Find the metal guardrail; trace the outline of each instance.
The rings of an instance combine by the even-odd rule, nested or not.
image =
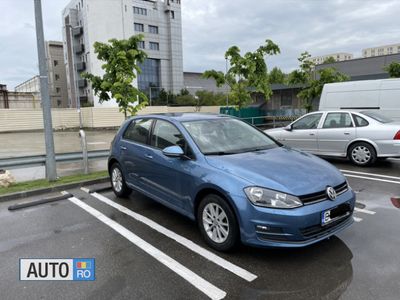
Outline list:
[[[17,168],[37,166],[44,166],[46,159],[46,155],[36,155],[34,156],[15,157],[7,158],[0,158],[0,169],[13,168]],[[67,153],[56,154],[56,162],[67,162],[80,161],[84,158],[82,152],[73,152]],[[89,159],[98,159],[107,158],[109,155],[109,150],[96,150],[92,151],[87,152]]]
[[[279,127],[283,127],[284,123],[292,122],[298,118],[300,117],[298,116],[258,116],[260,117],[255,117],[239,118],[242,120],[247,120],[251,121],[249,123],[256,126],[268,126],[274,128]],[[263,121],[262,123],[254,121],[260,119]]]

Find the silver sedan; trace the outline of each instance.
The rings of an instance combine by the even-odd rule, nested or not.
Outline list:
[[[307,114],[298,119],[286,127],[267,130],[265,132],[285,145],[322,156],[347,157],[355,164],[361,166],[365,166],[373,164],[378,159],[383,159],[391,157],[400,157],[400,123],[396,123],[373,111],[356,112],[352,111],[320,111]]]

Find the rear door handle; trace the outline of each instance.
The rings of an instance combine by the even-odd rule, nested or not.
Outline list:
[[[128,149],[124,146],[120,146],[120,149],[122,150],[126,150]]]
[[[153,159],[153,156],[149,154],[145,154],[145,157],[149,159]]]
[[[350,135],[350,133],[349,132],[345,132],[344,135]]]
[[[315,134],[313,133],[308,134],[311,136],[315,136]]]

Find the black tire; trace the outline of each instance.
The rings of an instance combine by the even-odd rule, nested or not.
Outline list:
[[[213,248],[219,251],[228,251],[233,249],[237,244],[239,240],[239,229],[237,221],[234,213],[231,208],[224,199],[217,195],[213,194],[209,194],[202,199],[199,205],[197,212],[197,220],[200,231],[205,241]],[[212,232],[209,230],[210,234],[215,238],[221,237],[219,243],[211,238],[207,232],[206,226],[203,221],[203,212],[207,215],[207,220],[210,221],[212,216],[206,214],[204,211],[209,211],[211,207],[217,208],[220,214],[218,215],[222,215],[222,211],[224,212],[226,217],[221,217],[221,222],[219,222],[215,219],[215,224],[209,224],[209,229],[212,227]],[[225,223],[227,223],[229,227],[226,227]],[[227,238],[221,238],[225,235]]]
[[[358,166],[369,166],[375,163],[377,159],[377,156],[376,151],[374,147],[368,143],[362,142],[358,142],[354,144],[349,148],[348,153],[348,157],[350,161],[354,164]]]
[[[109,172],[110,174],[110,180],[113,192],[114,192],[117,197],[119,197],[124,198],[129,196],[132,190],[126,185],[125,177],[124,177],[121,166],[117,163],[114,163],[111,167]],[[120,174],[120,181],[118,184],[117,181],[118,179],[114,176],[118,176],[116,175]]]

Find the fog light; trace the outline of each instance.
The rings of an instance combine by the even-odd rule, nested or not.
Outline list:
[[[263,225],[257,225],[256,228],[257,231],[262,232],[269,232],[270,228],[270,227]]]

